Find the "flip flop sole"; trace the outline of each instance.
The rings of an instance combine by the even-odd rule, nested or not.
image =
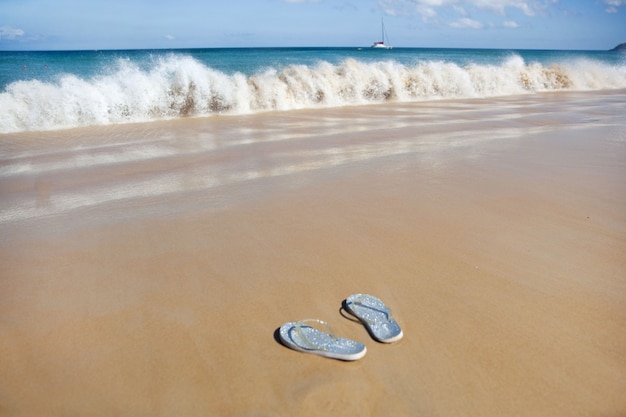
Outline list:
[[[381,300],[374,296],[367,294],[353,294],[345,300],[344,306],[347,311],[362,322],[372,337],[379,342],[388,343],[393,343],[403,338],[403,332],[399,325],[392,316],[391,311]]]
[[[365,356],[367,349],[362,343],[348,339],[338,337],[315,328],[304,323],[314,321],[319,322],[327,326],[325,322],[309,319],[298,322],[289,322],[284,324],[280,327],[279,334],[281,341],[288,347],[297,351],[319,355],[325,357],[347,361],[352,361],[357,360]]]

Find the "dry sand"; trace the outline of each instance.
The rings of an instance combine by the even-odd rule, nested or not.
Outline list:
[[[168,158],[2,177],[0,184],[4,201],[27,198],[45,207],[58,194],[110,187],[179,170],[198,170],[208,164],[221,164],[220,172],[250,171],[236,161],[255,161],[255,172],[277,172],[277,165],[292,167],[285,175],[254,175],[211,189],[192,182],[191,191],[90,205],[43,216],[5,221],[0,227],[0,416],[626,416],[626,155],[625,92],[567,94],[296,112],[151,124],[162,135],[179,136],[183,147],[209,130],[224,140],[238,140],[234,128],[243,124],[261,137],[283,134],[283,140],[263,142],[263,147],[235,146],[221,153],[174,152]],[[330,322],[338,335],[365,342],[369,353],[358,362],[340,362],[293,351],[279,344],[275,332],[283,322],[315,317]],[[403,328],[405,339],[390,346],[373,342],[363,327],[340,312],[342,299],[355,292],[373,293],[386,302]],[[46,149],[45,163],[54,163],[53,146],[63,153],[80,152],[53,133],[0,138],[5,150],[4,168],[25,147]],[[149,127],[126,126],[68,132],[69,140],[100,141],[104,131],[113,145],[124,142],[123,133]],[[381,137],[396,151],[381,155]],[[515,117],[501,108],[515,106]],[[323,160],[307,160],[312,154],[325,156]],[[45,164],[32,155],[33,167]],[[279,165],[285,158],[299,162]]]

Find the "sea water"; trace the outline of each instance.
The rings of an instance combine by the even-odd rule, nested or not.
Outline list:
[[[614,51],[559,51],[400,48],[389,50],[375,50],[367,48],[238,48],[231,49],[134,50],[25,52],[0,52],[0,133],[52,130],[76,127],[152,121],[185,117],[203,117],[220,114],[236,114],[381,103],[390,101],[405,102],[453,98],[479,98],[553,91],[601,90],[626,88],[626,53]]]

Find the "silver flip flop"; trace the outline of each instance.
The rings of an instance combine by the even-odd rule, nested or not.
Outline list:
[[[372,337],[376,340],[385,343],[391,343],[400,340],[403,336],[402,330],[393,317],[391,311],[381,300],[374,296],[366,294],[354,294],[347,298],[344,305],[347,312],[353,315],[363,323]]]
[[[306,319],[298,322],[290,322],[283,324],[280,328],[279,333],[281,341],[287,346],[297,351],[315,354],[330,358],[338,359],[346,361],[353,361],[362,358],[366,353],[366,346],[359,342],[338,337],[334,334],[328,323],[317,319]],[[310,324],[320,324],[324,326],[328,333],[311,326]]]

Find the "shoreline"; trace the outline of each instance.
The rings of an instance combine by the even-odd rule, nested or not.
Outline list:
[[[0,388],[1,408],[10,415],[108,414],[129,415],[332,415],[617,415],[625,409],[626,367],[624,252],[626,245],[626,157],[623,95],[592,92],[558,97],[523,97],[446,102],[397,105],[252,116],[223,121],[198,120],[141,128],[100,130],[111,137],[112,147],[68,147],[66,156],[29,157],[35,173],[19,174],[1,183],[5,199],[37,198],[36,179],[48,179],[47,198],[85,196],[96,199],[122,186],[132,190],[157,178],[174,178],[179,191],[140,198],[121,199],[0,225],[0,265],[7,273],[0,281],[0,374],[6,377]],[[338,335],[366,343],[368,355],[353,364],[294,352],[276,341],[275,331],[282,323],[312,317],[328,321]],[[387,303],[405,332],[404,340],[392,345],[374,343],[362,326],[341,316],[341,300],[356,292],[372,293]],[[132,132],[138,140],[131,146],[114,132]],[[206,177],[217,173],[223,181],[212,188]],[[89,154],[91,164],[75,165]]]
[[[283,176],[327,170],[341,169],[344,165],[361,164],[376,159],[412,154],[429,159],[429,154],[467,150],[484,141],[507,141],[523,135],[558,129],[587,128],[599,120],[580,109],[569,109],[568,102],[583,102],[592,109],[597,108],[596,97],[616,109],[607,113],[611,124],[618,117],[620,100],[626,90],[580,92],[547,92],[542,94],[408,103],[396,103],[338,108],[297,110],[237,116],[182,119],[153,122],[76,128],[67,130],[0,135],[4,151],[0,156],[0,183],[6,198],[12,191],[23,201],[12,206],[0,205],[0,224],[10,223],[12,219],[29,219],[106,203],[145,197],[158,199],[161,195],[199,192]],[[53,181],[69,189],[105,188],[103,195],[59,195],[52,212],[41,209],[51,207],[49,186]],[[294,156],[295,162],[281,164],[275,154]],[[73,172],[86,177],[85,182],[68,180]],[[37,193],[35,205],[25,200],[32,197],[33,187]],[[133,176],[134,182],[117,181],[125,175]],[[546,112],[536,111],[547,99]],[[285,129],[297,125],[302,125],[292,133]],[[382,127],[379,122],[385,119],[391,121]],[[321,127],[314,122],[318,119],[325,121]],[[89,176],[99,179],[88,184]],[[359,126],[352,128],[351,119]],[[412,138],[412,128],[418,129]],[[254,159],[257,152],[263,157]],[[236,158],[243,158],[237,166]],[[182,166],[191,162],[191,168]]]

